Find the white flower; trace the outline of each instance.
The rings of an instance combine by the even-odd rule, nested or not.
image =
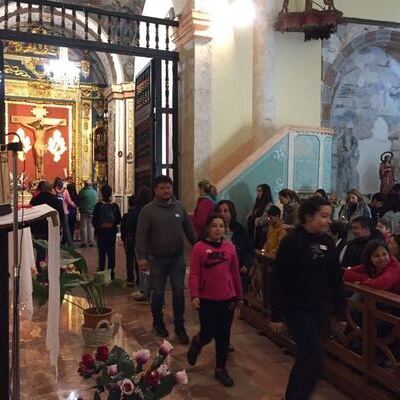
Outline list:
[[[151,356],[151,354],[149,350],[147,349],[143,349],[133,353],[133,357],[136,362],[136,363],[141,365],[147,363],[149,360]]]
[[[172,351],[174,347],[168,341],[164,340],[160,347],[159,352],[159,354],[165,356],[169,355]]]
[[[181,384],[185,385],[188,384],[188,376],[185,370],[181,371],[180,371],[175,374],[175,379],[177,384]]]
[[[161,364],[161,366],[155,371],[159,374],[160,378],[164,378],[166,376],[170,374],[170,372],[168,368],[165,364]]]
[[[129,379],[123,379],[121,383],[120,382],[120,387],[123,394],[128,395],[132,394],[134,391],[134,386],[133,382]]]
[[[107,366],[107,375],[109,376],[113,376],[117,374],[118,373],[117,364],[113,364],[115,365]]]

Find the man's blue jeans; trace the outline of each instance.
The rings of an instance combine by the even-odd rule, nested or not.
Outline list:
[[[153,316],[153,321],[156,326],[161,326],[164,324],[162,311],[164,303],[164,297],[167,280],[169,278],[173,293],[173,308],[175,329],[180,331],[184,326],[184,312],[185,308],[184,287],[184,283],[186,267],[183,253],[170,256],[149,256],[150,268],[150,279],[152,294],[151,308]]]

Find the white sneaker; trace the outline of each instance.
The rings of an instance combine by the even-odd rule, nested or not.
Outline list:
[[[136,300],[137,299],[141,299],[143,297],[143,293],[140,291],[136,291],[132,293],[131,296],[132,297]]]

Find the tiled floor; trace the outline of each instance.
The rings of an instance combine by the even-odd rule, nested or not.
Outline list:
[[[198,363],[195,367],[188,367],[185,357],[186,348],[179,345],[174,350],[171,367],[175,370],[186,368],[190,379],[189,385],[178,388],[168,399],[173,400],[193,399],[200,400],[277,400],[281,398],[292,362],[292,358],[282,353],[279,348],[264,337],[257,335],[256,331],[243,321],[236,320],[233,327],[232,343],[236,350],[230,357],[228,368],[235,380],[235,386],[227,390],[213,379],[214,361],[213,347],[209,346],[202,353]],[[91,349],[85,349],[80,331],[82,323],[81,310],[65,302],[62,307],[62,318],[60,336],[60,353],[58,377],[57,382],[53,369],[49,367],[47,354],[44,343],[45,323],[47,310],[43,308],[36,312],[33,323],[23,323],[22,330],[23,343],[21,352],[22,398],[26,400],[54,400],[58,399],[75,400],[79,394],[84,394],[84,388],[76,372],[78,363],[82,353]],[[155,350],[159,341],[151,332],[151,321],[149,307],[135,304],[129,296],[129,289],[122,292],[108,294],[108,303],[115,311],[121,314],[122,325],[115,339],[115,343],[131,351],[144,347]],[[322,381],[313,400],[343,400],[348,399],[328,383]],[[197,329],[196,313],[187,304],[187,329],[190,334],[194,334]],[[124,277],[124,260],[123,250],[119,243],[117,252],[118,262],[117,276]],[[95,265],[96,255],[95,249],[83,249],[82,254],[86,256],[92,269]],[[171,300],[167,294],[166,321],[172,333]],[[171,338],[173,344],[176,338]]]

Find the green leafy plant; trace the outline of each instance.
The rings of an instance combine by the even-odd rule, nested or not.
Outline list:
[[[125,287],[125,282],[119,279],[111,280],[111,271],[107,270],[93,273],[93,276],[89,276],[87,263],[84,257],[75,250],[61,245],[60,254],[61,273],[60,276],[60,298],[61,302],[65,300],[84,310],[82,306],[66,298],[66,294],[79,295],[79,289],[83,293],[93,313],[97,314],[101,314],[106,307],[104,292],[104,288],[109,285],[114,287],[121,288]],[[39,280],[37,276],[33,281],[33,296],[40,306],[46,304],[48,300],[48,285],[46,277],[47,265],[43,265],[44,273],[42,273]],[[35,240],[35,243],[47,250],[49,243],[45,240]]]

